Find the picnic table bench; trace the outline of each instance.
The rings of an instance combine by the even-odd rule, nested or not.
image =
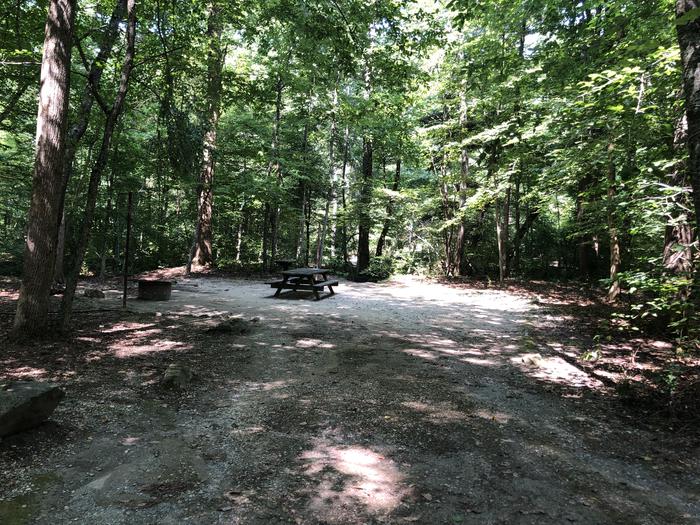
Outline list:
[[[338,280],[328,280],[329,269],[311,268],[297,268],[282,271],[282,279],[268,283],[273,288],[277,289],[274,296],[277,297],[281,294],[282,290],[291,290],[295,292],[300,290],[313,292],[316,300],[320,299],[319,292],[323,292],[324,288],[327,286],[331,296],[335,294],[332,287],[338,285]],[[315,278],[320,275],[320,279]]]

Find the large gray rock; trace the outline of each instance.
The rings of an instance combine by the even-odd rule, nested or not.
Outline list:
[[[35,427],[47,419],[53,412],[65,395],[63,391],[53,384],[31,381],[20,381],[7,383],[0,385],[0,437],[12,434]]]

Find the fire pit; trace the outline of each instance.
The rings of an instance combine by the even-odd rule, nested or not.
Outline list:
[[[166,301],[170,299],[173,281],[168,280],[146,279],[140,279],[138,282],[138,299],[156,301]]]

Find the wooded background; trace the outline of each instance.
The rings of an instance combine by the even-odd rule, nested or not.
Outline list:
[[[574,279],[604,284],[611,300],[626,299],[631,320],[654,319],[653,326],[687,338],[693,315],[693,226],[698,205],[700,9],[696,0],[469,0],[400,2],[396,0],[270,0],[254,1],[86,0],[0,1],[0,272],[19,275],[25,266],[24,297],[48,295],[46,284],[31,292],[27,283],[41,272],[66,285],[63,322],[68,323],[74,287],[81,272],[103,277],[122,272],[128,195],[134,195],[132,272],[189,263],[245,272],[269,271],[278,258],[325,266],[359,279],[381,279],[396,271],[472,277]],[[35,149],[37,106],[46,27],[57,28],[54,70],[66,65],[67,118],[53,130],[63,136],[41,179]],[[29,270],[25,238],[32,239],[30,201],[45,212],[46,229],[47,253]],[[59,181],[38,199],[37,180]]]

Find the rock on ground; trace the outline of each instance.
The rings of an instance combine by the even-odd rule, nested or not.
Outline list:
[[[33,381],[24,381],[22,382],[13,382],[0,386],[0,437],[12,434],[35,427],[44,421],[48,419],[64,396],[64,392],[56,386],[51,384]]]
[[[192,370],[188,367],[178,363],[174,363],[169,365],[164,374],[162,381],[162,385],[167,388],[184,388],[191,382],[193,375]]]

